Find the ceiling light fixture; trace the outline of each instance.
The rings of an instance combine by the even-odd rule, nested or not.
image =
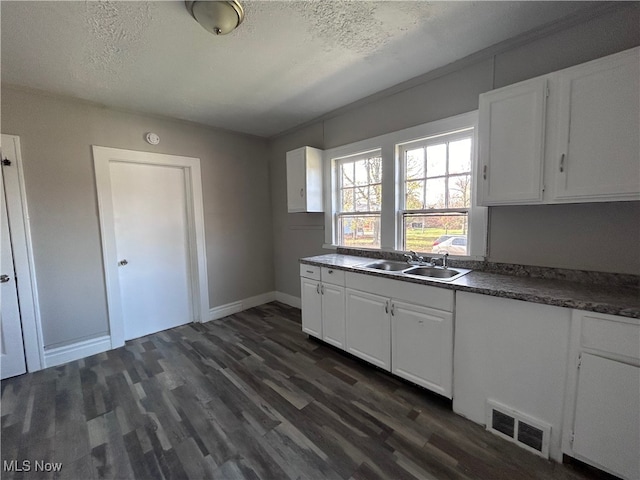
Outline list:
[[[238,1],[215,1],[185,1],[186,7],[189,12],[198,23],[208,31],[216,35],[226,35],[238,27],[244,18],[244,10]]]

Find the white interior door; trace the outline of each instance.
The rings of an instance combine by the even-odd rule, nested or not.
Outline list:
[[[193,320],[192,310],[187,211],[187,196],[184,169],[170,166],[120,162],[111,162],[110,166],[115,236],[125,340],[139,337],[188,323]]]
[[[0,173],[0,275],[0,367],[2,379],[26,373],[26,365],[21,322],[12,248],[11,244],[4,184],[4,175]]]
[[[93,150],[110,328],[111,346],[115,348],[124,345],[125,340],[191,322],[201,322],[209,319],[208,278],[200,160],[197,158],[94,146]]]

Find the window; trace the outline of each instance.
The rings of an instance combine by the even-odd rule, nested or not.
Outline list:
[[[337,195],[339,204],[336,215],[337,244],[341,246],[373,248],[380,248],[380,217],[382,198],[382,158],[379,150],[343,158],[337,160]]]
[[[402,177],[402,194],[403,204],[400,210],[402,233],[402,249],[422,252],[468,256],[467,239],[469,228],[468,216],[471,205],[473,130],[472,128],[411,142],[399,146]]]
[[[330,160],[325,167],[328,179],[325,212],[325,246],[339,246],[399,251],[413,250],[423,254],[448,254],[482,261],[486,252],[487,208],[475,206],[474,198],[477,181],[475,164],[476,160],[477,112],[471,112],[325,150],[325,156]]]

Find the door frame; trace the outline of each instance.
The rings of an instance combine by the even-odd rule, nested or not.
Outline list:
[[[19,282],[17,290],[20,304],[20,314],[25,357],[28,372],[34,372],[45,367],[41,321],[36,280],[36,275],[30,226],[20,141],[20,136],[14,135],[2,134],[0,144],[2,151],[2,160],[7,159],[12,162],[12,166],[4,167],[3,173],[8,216],[10,224],[10,236],[12,244],[15,272]]]
[[[187,211],[187,226],[192,305],[194,322],[203,322],[208,319],[209,303],[202,186],[199,158],[172,155],[105,147],[92,145],[94,161],[102,248],[111,342],[111,349],[124,345],[124,319],[120,294],[120,285],[118,272],[112,192],[109,164],[113,162],[119,162],[180,168],[184,170]]]

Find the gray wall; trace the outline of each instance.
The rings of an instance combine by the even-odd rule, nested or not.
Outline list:
[[[295,148],[306,145],[318,148],[323,148],[322,138],[323,136],[322,123],[317,123],[307,128],[302,129],[290,135],[276,139],[270,144],[270,174],[273,228],[274,234],[274,243],[273,258],[275,270],[275,283],[277,291],[298,297],[300,296],[298,259],[303,257],[326,253],[322,248],[324,241],[324,213],[307,214],[303,213],[287,214],[286,167],[286,152]]]
[[[272,252],[272,229],[266,140],[260,138],[226,132],[191,123],[121,112],[78,101],[2,86],[2,133],[20,135],[44,339],[45,346],[51,347],[106,334],[108,325],[95,183],[91,145],[97,145],[197,157],[201,160],[209,282],[209,304],[213,307],[274,290]],[[143,137],[149,130],[158,133],[162,141],[156,146],[147,145]]]
[[[448,66],[420,80],[408,82],[405,89],[400,86],[340,110],[315,123],[270,140],[270,158],[276,280],[276,290],[295,296],[300,295],[297,260],[302,256],[329,252],[323,249],[323,217],[319,214],[287,214],[286,209],[286,178],[285,155],[287,150],[307,145],[325,149],[477,109],[479,93],[640,45],[640,3],[634,2],[573,26],[537,38],[511,43],[510,47],[493,49],[485,55],[480,54]],[[636,202],[548,206],[496,207],[490,209],[489,240],[489,259],[493,261],[612,272],[640,274],[640,204]]]

